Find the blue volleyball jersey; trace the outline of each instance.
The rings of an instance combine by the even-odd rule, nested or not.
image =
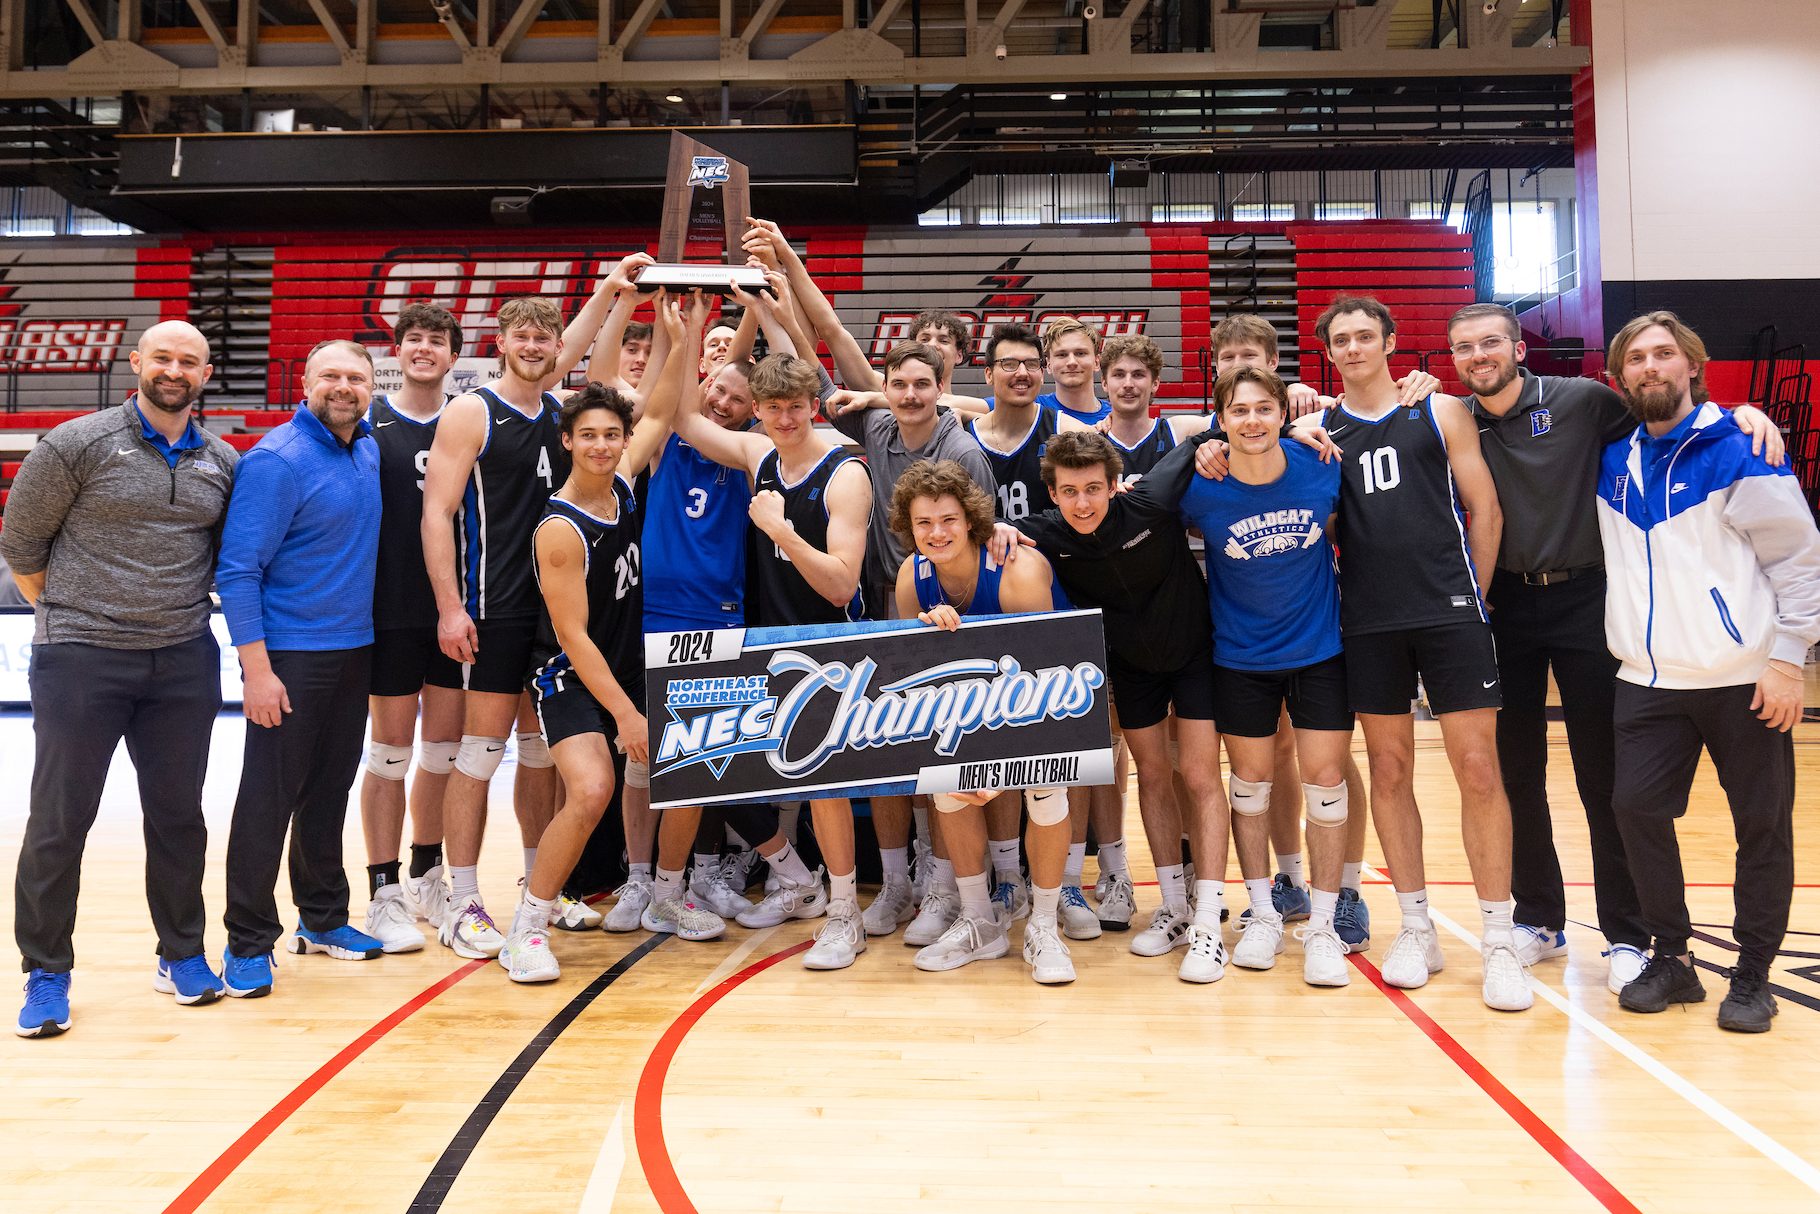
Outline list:
[[[1205,535],[1209,598],[1214,626],[1214,664],[1239,670],[1278,671],[1299,669],[1332,658],[1341,652],[1338,586],[1332,540],[1325,528],[1338,505],[1341,475],[1339,463],[1324,464],[1312,450],[1293,440],[1283,439],[1288,468],[1274,483],[1250,486],[1230,475],[1219,482],[1196,476],[1183,499],[1181,511]]]
[[[983,615],[1000,614],[999,587],[1002,570],[982,547],[978,554],[978,575],[971,597],[966,604],[950,604],[962,615]],[[913,557],[913,574],[919,606],[925,613],[948,601],[932,562],[920,554]]]
[[[1036,404],[1041,408],[1052,409],[1069,416],[1085,425],[1093,426],[1110,415],[1111,409],[1108,401],[1096,398],[1096,408],[1091,412],[1083,412],[1062,404],[1057,394],[1053,393],[1040,394],[1036,399]]]
[[[646,616],[699,628],[740,626],[745,618],[747,536],[752,490],[745,472],[721,466],[671,434],[650,483],[644,523],[644,597]]]

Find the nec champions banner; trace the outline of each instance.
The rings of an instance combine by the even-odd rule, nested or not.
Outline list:
[[[749,801],[1107,784],[1113,780],[1102,619],[1097,610],[974,619],[952,634],[909,621],[811,627],[646,634],[652,806],[656,808]]]

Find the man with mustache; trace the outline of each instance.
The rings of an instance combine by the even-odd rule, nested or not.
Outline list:
[[[29,811],[17,869],[15,932],[27,978],[25,1003],[15,1029],[22,1036],[51,1036],[68,1029],[74,928],[82,855],[115,750],[124,736],[139,779],[147,849],[147,896],[160,952],[152,985],[185,1005],[213,1002],[223,987],[204,956],[205,913],[202,892],[206,838],[201,796],[213,718],[220,708],[219,648],[209,628],[209,597],[220,526],[228,504],[238,453],[197,425],[192,411],[212,372],[206,339],[186,322],[170,321],[148,328],[130,357],[138,390],[122,404],[64,423],[43,437],[24,461],[7,502],[0,550],[35,613],[31,678],[35,748]]]
[[[1820,636],[1820,535],[1794,476],[1757,455],[1736,419],[1705,398],[1706,347],[1674,313],[1656,310],[1621,327],[1608,349],[1607,370],[1639,425],[1630,436],[1605,447],[1598,478],[1599,525],[1610,584],[1605,611],[1608,642],[1619,661],[1613,805],[1654,951],[1642,973],[1619,992],[1621,1007],[1646,1014],[1706,998],[1689,950],[1690,923],[1674,821],[1684,814],[1702,747],[1709,753],[1728,801],[1737,844],[1733,933],[1741,951],[1717,1019],[1723,1030],[1766,1033],[1777,1010],[1767,976],[1786,933],[1794,880],[1792,821],[1795,770],[1791,729],[1803,713],[1803,661]]]
[[[288,831],[291,888],[301,921],[286,943],[291,952],[362,961],[379,955],[383,944],[348,923],[349,886],[342,862],[342,836],[350,789],[362,756],[373,643],[373,601],[382,504],[378,451],[368,419],[373,379],[372,355],[357,342],[335,340],[318,344],[305,363],[305,400],[290,421],[270,432],[241,462],[223,531],[218,590],[244,675],[245,752],[226,856],[228,945],[222,971],[229,996],[262,997],[273,989],[272,950],[283,932],[273,891]]]
[[[1511,806],[1513,847],[1511,878],[1518,950],[1527,964],[1565,955],[1567,910],[1561,866],[1555,850],[1546,788],[1548,676],[1552,670],[1564,716],[1575,781],[1588,824],[1599,930],[1607,939],[1608,987],[1616,995],[1641,972],[1649,940],[1611,803],[1614,756],[1612,726],[1618,662],[1608,651],[1605,630],[1606,579],[1593,494],[1603,445],[1629,435],[1637,425],[1619,392],[1592,378],[1535,375],[1522,365],[1526,352],[1516,316],[1498,304],[1472,304],[1449,321],[1449,344],[1458,378],[1474,393],[1464,399],[1479,428],[1482,452],[1504,507],[1505,524],[1489,599],[1504,701],[1495,726],[1500,767]],[[1743,406],[1733,416],[1775,464],[1781,461],[1781,438],[1773,423],[1758,410]]]

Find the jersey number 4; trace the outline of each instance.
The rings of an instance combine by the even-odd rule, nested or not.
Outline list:
[[[1365,494],[1391,490],[1400,483],[1400,472],[1396,448],[1386,447],[1360,453],[1359,457]]]
[[[548,447],[539,447],[538,452],[538,459],[536,467],[536,474],[542,479],[547,490],[554,490],[553,470]]]

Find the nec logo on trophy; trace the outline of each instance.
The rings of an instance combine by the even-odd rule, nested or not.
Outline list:
[[[637,281],[641,289],[701,290],[726,294],[731,280],[747,291],[769,290],[761,271],[746,266],[740,243],[746,217],[751,213],[748,173],[744,164],[680,133],[671,133],[657,262],[641,272]]]

